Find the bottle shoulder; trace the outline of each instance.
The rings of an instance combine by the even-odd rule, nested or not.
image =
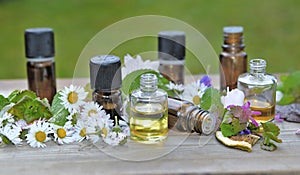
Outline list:
[[[167,98],[167,92],[161,89],[157,89],[156,91],[150,92],[146,92],[142,91],[139,89],[135,90],[130,94],[130,97],[141,98],[147,99],[156,98]]]
[[[256,85],[268,85],[277,84],[277,80],[275,76],[274,75],[265,73],[258,76],[255,76],[249,73],[244,73],[239,76],[238,81],[240,83]]]

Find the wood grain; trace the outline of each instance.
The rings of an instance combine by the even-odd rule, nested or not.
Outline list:
[[[283,122],[278,124],[281,129],[280,137],[283,141],[275,152],[269,152],[261,150],[258,143],[253,147],[253,151],[250,153],[226,147],[219,143],[214,136],[200,136],[196,134],[179,133],[172,130],[169,133],[169,137],[165,143],[156,145],[146,145],[128,141],[127,145],[114,147],[108,146],[101,142],[96,144],[92,144],[86,141],[82,143],[75,143],[61,146],[57,145],[53,142],[47,142],[47,147],[44,149],[31,148],[25,142],[23,146],[18,147],[12,146],[5,146],[0,149],[0,174],[57,174],[70,174],[74,175],[91,174],[300,174],[300,136],[294,133],[300,126],[296,123]],[[26,80],[0,80],[0,93],[9,90],[26,88]],[[60,88],[71,83],[72,79],[58,80],[58,87]]]

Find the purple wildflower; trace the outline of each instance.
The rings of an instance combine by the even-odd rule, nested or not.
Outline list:
[[[256,121],[252,116],[253,115],[261,115],[261,112],[257,111],[252,111],[250,108],[250,102],[248,102],[246,103],[242,106],[241,107],[237,106],[231,105],[228,106],[232,112],[232,113],[235,117],[239,118],[241,123],[244,123],[248,121],[248,120],[252,120],[251,121],[257,128],[259,125]],[[241,108],[242,110],[242,111],[240,110]]]
[[[200,84],[204,84],[205,86],[210,87],[211,85],[211,80],[209,76],[206,75],[202,77],[200,81]]]
[[[296,130],[295,134],[298,135],[300,135],[300,129]]]
[[[274,120],[278,122],[283,122],[285,120],[282,119],[280,114],[276,114],[278,115],[275,115]]]
[[[244,135],[251,134],[251,131],[248,129],[246,129],[239,132],[240,135]]]

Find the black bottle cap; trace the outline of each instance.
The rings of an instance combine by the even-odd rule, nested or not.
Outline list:
[[[91,88],[96,90],[107,91],[120,89],[122,85],[121,66],[121,62],[119,57],[112,55],[99,55],[101,56],[97,56],[90,59],[90,78]]]
[[[41,58],[45,57],[45,58],[49,57],[53,57],[55,55],[54,42],[54,33],[52,29],[50,28],[33,28],[29,29],[26,29],[25,34],[25,45],[26,57],[29,58]]]
[[[184,60],[185,54],[185,33],[181,31],[163,31],[158,33],[158,49],[159,53],[158,55],[159,59],[164,60]]]

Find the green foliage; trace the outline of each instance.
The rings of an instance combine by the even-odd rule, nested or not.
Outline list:
[[[282,143],[282,140],[278,138],[279,134],[280,134],[280,130],[278,126],[275,123],[271,122],[267,122],[265,123],[261,123],[263,130],[263,135],[264,139],[262,143],[261,144],[261,148],[268,151],[273,151],[277,149],[277,146],[273,143],[270,141],[272,140],[278,143]]]
[[[10,97],[10,102],[16,103],[20,101],[22,98],[27,97],[31,97],[29,98],[33,99],[37,98],[37,95],[33,92],[29,90],[26,90],[22,91],[13,91],[9,97]]]
[[[282,83],[277,89],[283,93],[283,97],[282,98],[278,103],[280,105],[286,105],[297,102],[300,102],[300,71],[297,71],[287,76],[281,76],[281,79]]]
[[[54,97],[52,103],[51,110],[53,114],[53,116],[49,121],[55,124],[60,126],[64,126],[64,125],[67,121],[67,117],[70,113],[68,111],[61,103],[62,101],[58,98],[61,97],[60,93],[58,92]]]
[[[239,119],[234,117],[232,113],[229,111],[227,111],[224,116],[223,120],[220,126],[220,128],[222,132],[223,136],[227,137],[235,135],[239,134],[238,133],[246,128],[245,125],[241,125]]]
[[[31,97],[27,96],[23,96],[23,98],[19,101],[11,108],[7,111],[10,113],[14,115],[18,120],[20,119],[24,119],[28,124],[32,122],[41,118],[44,118],[49,119],[52,115],[52,114],[47,106],[46,106],[38,99],[37,98],[33,99]]]
[[[0,96],[0,112],[3,108],[3,107],[9,104],[9,100],[3,96],[1,94]]]
[[[217,116],[222,117],[224,113],[224,107],[221,101],[221,94],[219,90],[215,88],[211,87],[207,88],[203,95],[201,99],[200,106],[202,109],[207,110]]]
[[[129,95],[133,91],[139,88],[140,86],[140,79],[141,75],[147,73],[151,73],[156,75],[158,79],[158,88],[165,90],[168,94],[170,96],[174,96],[174,92],[168,89],[166,86],[170,81],[167,79],[163,77],[157,72],[153,70],[147,69],[141,69],[132,72],[125,77],[122,83],[122,90],[125,95]]]

